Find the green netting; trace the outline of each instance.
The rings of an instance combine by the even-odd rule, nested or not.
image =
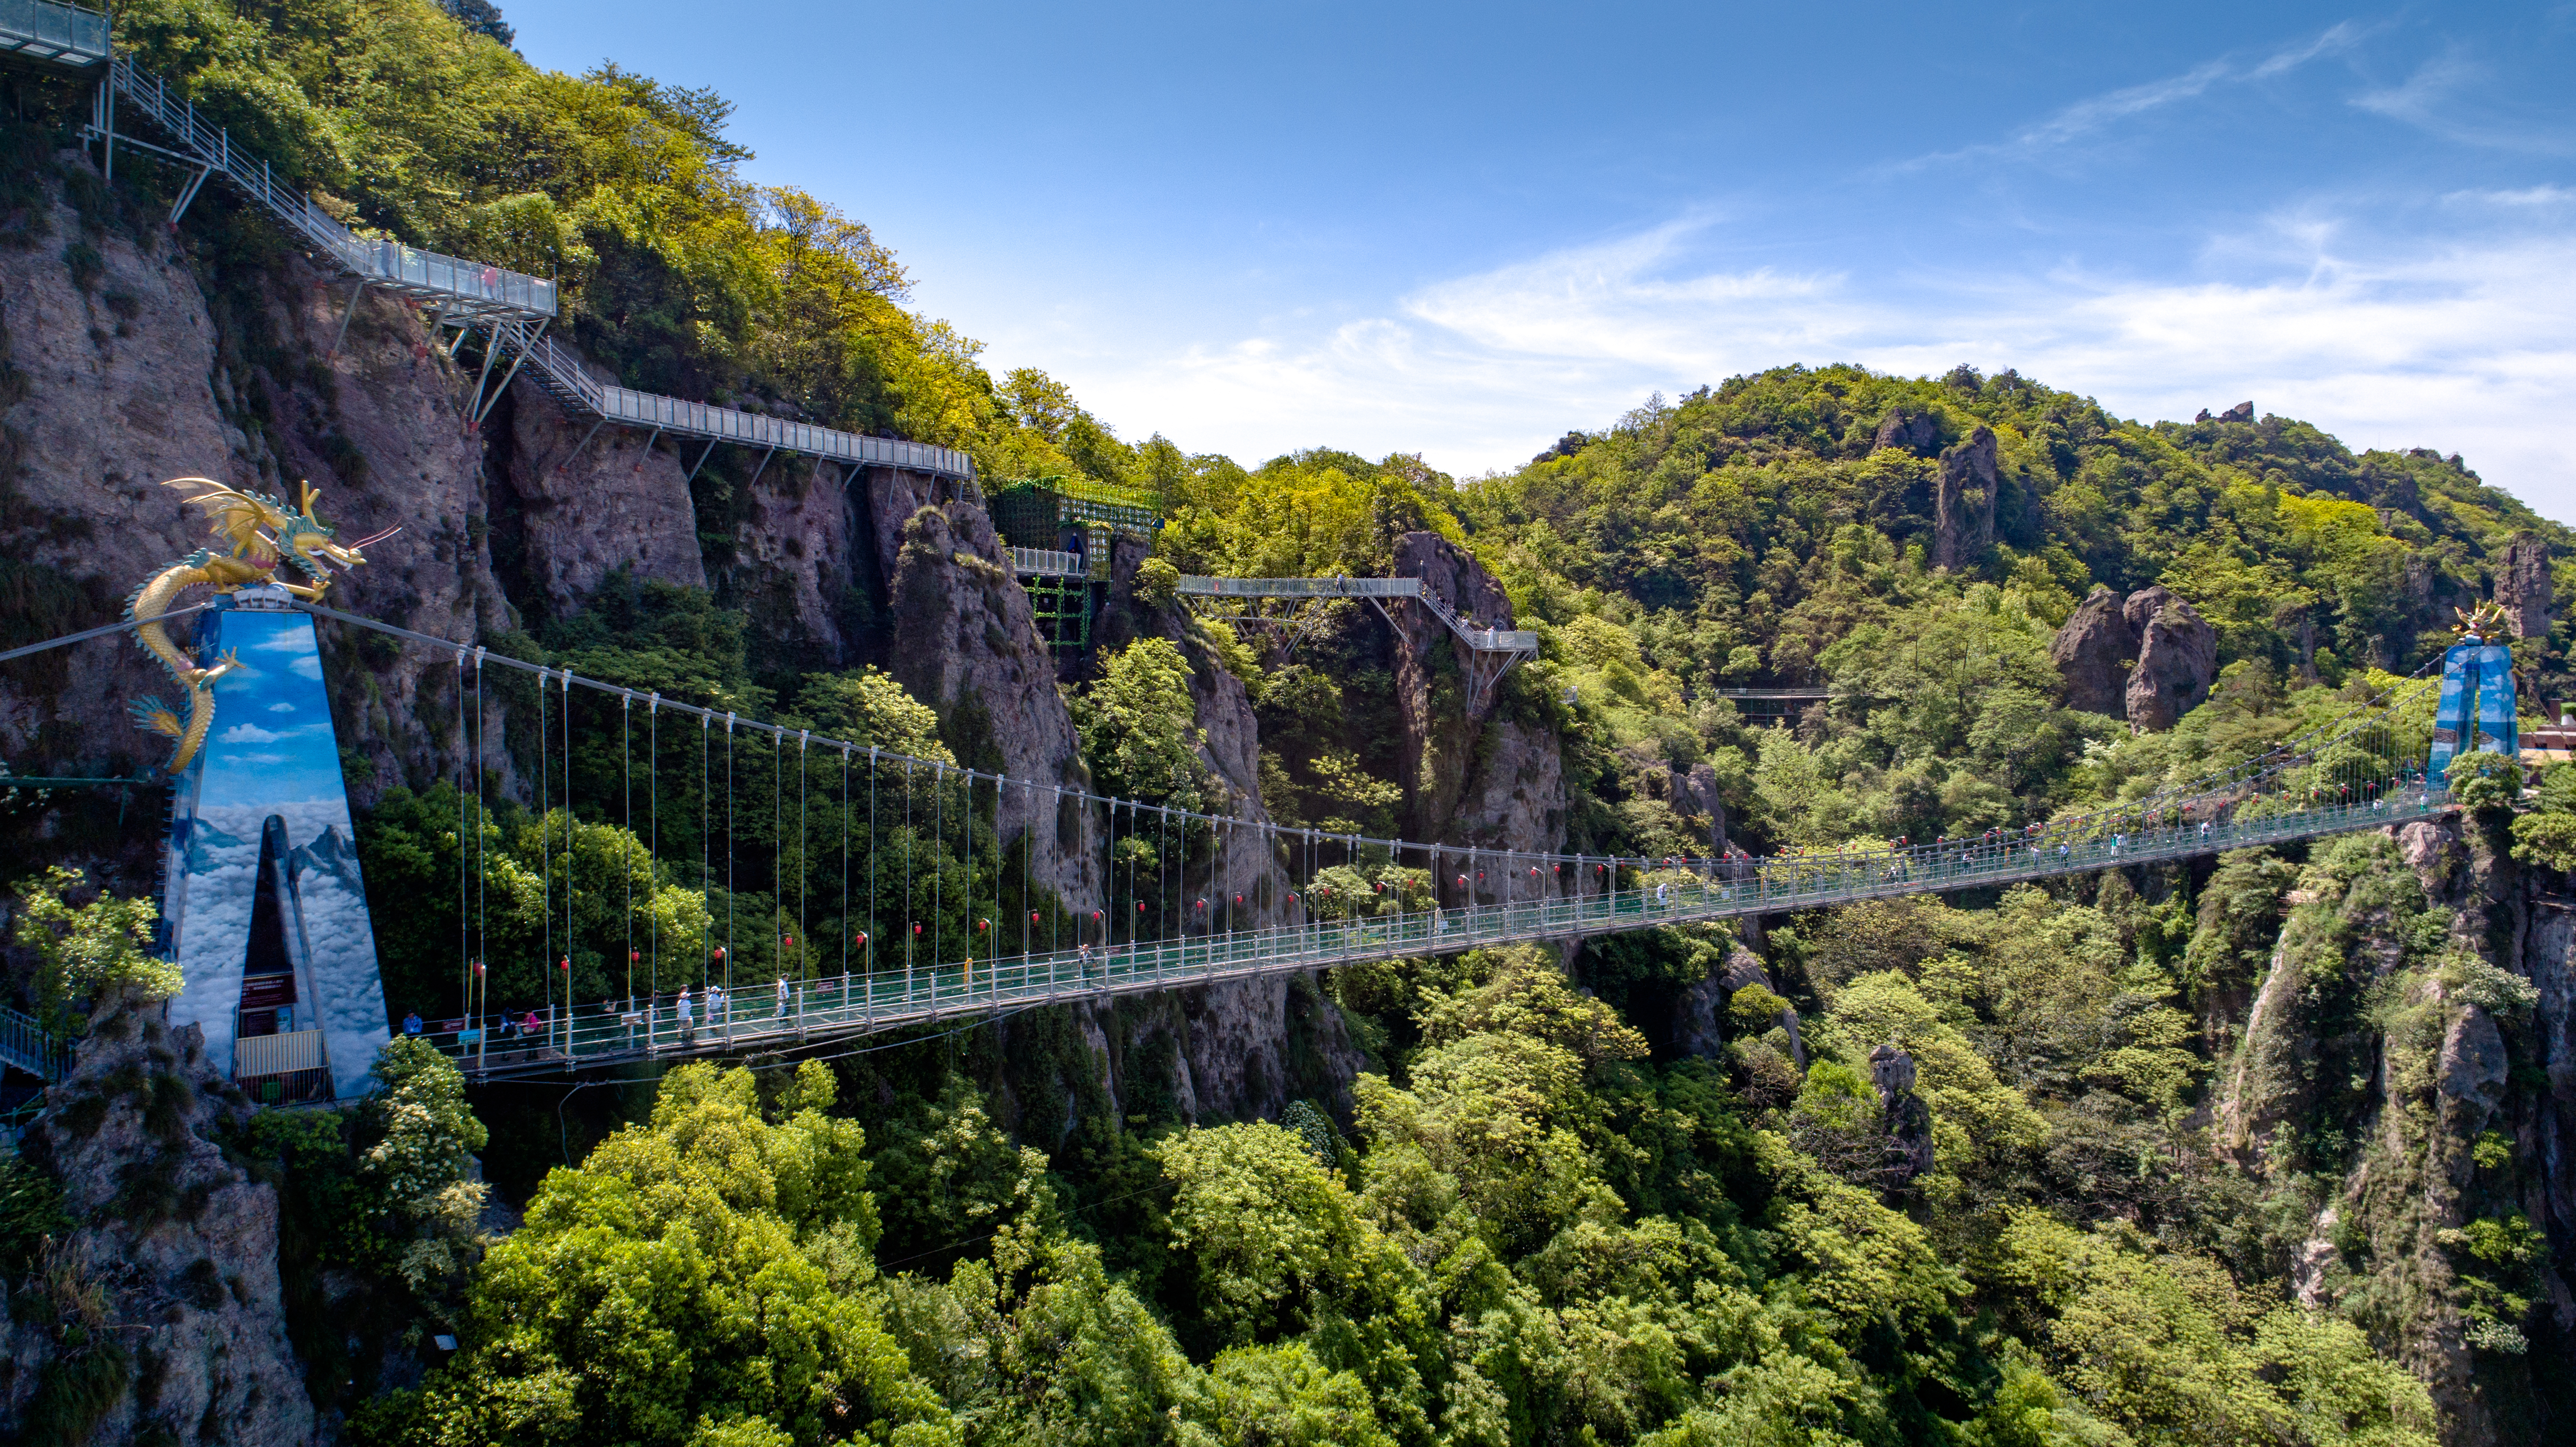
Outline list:
[[[988,493],[988,509],[997,527],[1015,546],[1058,548],[1061,530],[1069,524],[1103,524],[1111,530],[1149,538],[1162,524],[1159,505],[1150,493],[1083,480],[1051,476],[1012,480]]]

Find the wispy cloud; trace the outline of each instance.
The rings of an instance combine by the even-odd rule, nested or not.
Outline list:
[[[2199,98],[2218,86],[2268,80],[2287,74],[2316,59],[2350,49],[2367,35],[2365,29],[2346,22],[2334,25],[2313,38],[2250,61],[2228,56],[2207,61],[2179,74],[2103,93],[2074,103],[2018,130],[2006,139],[1913,158],[1888,168],[1899,172],[1971,160],[2031,160],[2090,138],[2133,118]]]
[[[2563,124],[2499,116],[2477,98],[2476,90],[2490,79],[2488,69],[2455,46],[2419,65],[2402,84],[2363,92],[2351,98],[2351,105],[2458,144],[2535,155],[2564,155],[2576,153],[2576,137],[2571,137]]]

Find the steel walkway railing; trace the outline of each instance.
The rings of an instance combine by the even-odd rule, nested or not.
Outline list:
[[[70,1069],[72,1052],[68,1043],[55,1036],[32,1017],[13,1009],[0,1006],[0,1061],[50,1083],[61,1079]]]
[[[795,982],[783,1008],[770,981],[747,987],[716,1017],[699,1005],[686,1025],[661,1003],[559,1012],[532,1035],[505,1038],[454,1031],[434,1038],[474,1077],[504,1078],[642,1061],[773,1051],[951,1020],[971,1020],[1040,1005],[1194,986],[1357,962],[1827,907],[1869,899],[1987,887],[2384,827],[2445,812],[2448,800],[2416,791],[2379,803],[2340,805],[2081,841],[2025,840],[1923,851],[1717,862],[1712,877],[1669,871],[1646,874],[1640,888],[1270,928],[972,962],[928,962]]]

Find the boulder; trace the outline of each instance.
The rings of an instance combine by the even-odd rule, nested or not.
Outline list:
[[[1931,414],[1911,412],[1902,408],[1890,410],[1881,421],[1874,436],[1873,450],[1895,447],[1927,458],[1935,453],[1937,440],[1937,421]]]
[[[64,1206],[76,1225],[47,1254],[43,1306],[0,1321],[0,1357],[17,1369],[0,1376],[0,1440],[32,1439],[25,1413],[50,1361],[111,1340],[134,1362],[86,1440],[97,1443],[209,1441],[297,1446],[316,1441],[317,1417],[287,1332],[278,1256],[280,1225],[277,1191],[229,1160],[219,1142],[252,1114],[242,1093],[207,1059],[199,1027],[168,1028],[158,1007],[117,1000],[99,1012],[70,1076],[50,1089],[20,1148],[64,1183]]]
[[[2206,700],[2215,677],[2217,643],[2214,629],[2187,603],[2159,585],[2132,594],[2123,608],[2125,618],[2139,633],[2137,660],[2126,689],[2127,718],[2137,733],[2169,730],[2182,716]]]
[[[1993,543],[2000,484],[1998,445],[1993,431],[1981,423],[1967,439],[1942,453],[1937,490],[1933,565],[1938,569],[1962,568],[1982,555]]]
[[[2114,717],[2125,717],[2127,680],[2138,653],[2138,630],[2128,622],[2119,595],[2106,586],[2097,585],[2058,631],[2050,647],[2050,659],[2067,686],[2066,707]]]

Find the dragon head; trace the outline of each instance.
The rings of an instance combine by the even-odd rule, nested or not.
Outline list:
[[[313,510],[317,492],[309,483],[303,484],[300,511],[282,512],[275,526],[274,543],[281,560],[298,568],[318,584],[327,584],[334,568],[351,568],[368,562],[363,549],[401,530],[393,527],[343,545],[336,541],[336,529],[320,521]]]

